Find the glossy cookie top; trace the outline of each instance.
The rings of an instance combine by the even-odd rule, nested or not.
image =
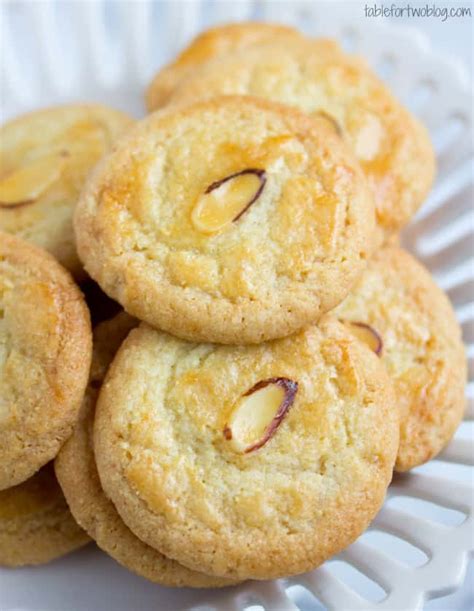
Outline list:
[[[48,464],[25,482],[0,492],[0,565],[15,566],[44,563],[76,549],[89,541],[88,535],[75,523],[54,474],[52,464]]]
[[[95,463],[92,439],[92,430],[95,413],[95,407],[100,387],[116,351],[131,329],[136,326],[137,321],[125,313],[121,313],[112,319],[99,324],[94,331],[94,350],[89,383],[81,411],[80,420],[73,434],[62,448],[55,462],[55,471],[74,517],[102,549],[127,568],[154,582],[169,586],[206,587],[218,587],[233,584],[230,580],[208,576],[185,568],[144,543],[133,534],[124,523],[114,506],[103,491]]]
[[[71,432],[78,413],[87,381],[91,356],[91,334],[89,313],[81,293],[67,272],[47,253],[13,236],[0,233],[0,490],[24,481],[55,456],[62,444]]]
[[[76,208],[75,223],[78,251],[90,275],[131,314],[185,339],[226,343],[253,343],[288,334],[313,321],[341,301],[365,266],[373,241],[374,213],[372,200],[361,170],[327,121],[310,118],[294,110],[267,101],[244,97],[227,97],[158,112],[138,123],[96,170]]]
[[[94,445],[102,485],[129,527],[143,540],[188,567],[228,577],[264,579],[308,571],[351,543],[366,527],[382,503],[391,476],[398,445],[399,422],[391,383],[380,361],[340,323],[326,316],[320,323],[290,337],[254,346],[192,345],[143,325],[130,333],[116,356],[101,392],[96,413]]]
[[[124,131],[131,123],[131,118],[118,111],[98,105],[78,105],[44,109],[24,115],[0,127],[0,230],[19,236],[47,250],[78,278],[84,274],[75,250],[72,223],[72,215],[81,189],[90,170],[111,146],[118,134]]]
[[[396,465],[397,470],[404,471],[426,462],[438,454],[452,437],[463,415],[465,402],[466,360],[459,325],[447,297],[436,285],[427,270],[408,253],[399,247],[390,247],[379,252],[373,259],[353,292],[333,313],[342,320],[356,322],[358,326],[348,326],[377,350],[394,381],[398,405],[401,411],[400,445]]]
[[[169,98],[169,102],[184,104],[218,95],[245,94],[262,97],[290,105],[310,114],[325,116],[353,152],[364,170],[375,197],[377,220],[381,233],[379,239],[384,239],[396,232],[408,222],[422,203],[432,184],[434,173],[434,155],[426,130],[394,97],[363,60],[344,53],[337,45],[326,40],[313,40],[301,38],[279,44],[275,41],[216,57],[205,63],[180,83]]]
[[[202,65],[218,56],[234,51],[252,47],[267,42],[277,40],[283,44],[288,40],[297,39],[301,36],[297,30],[280,24],[249,22],[243,22],[214,27],[198,35],[185,50],[181,52],[175,60],[163,68],[155,75],[146,92],[146,105],[150,112],[166,104],[171,95],[176,87]]]

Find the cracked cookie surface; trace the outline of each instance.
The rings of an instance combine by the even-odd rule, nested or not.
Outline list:
[[[283,44],[292,39],[299,39],[301,36],[297,30],[280,24],[256,22],[244,22],[220,26],[207,30],[196,37],[186,49],[180,53],[175,60],[160,70],[155,76],[147,89],[145,97],[147,107],[150,112],[166,104],[176,87],[202,65],[220,55],[234,51],[252,47],[276,39]]]
[[[296,111],[267,101],[244,97],[223,97],[180,109],[161,110],[138,123],[96,170],[76,207],[75,226],[79,254],[89,274],[133,316],[188,340],[227,343],[253,343],[284,336],[315,320],[342,300],[364,268],[373,242],[374,204],[360,167],[324,119],[312,119]]]
[[[120,345],[130,330],[136,326],[138,321],[122,312],[112,319],[104,322],[97,326],[94,331],[94,348],[89,383],[81,410],[80,419],[72,435],[64,445],[55,461],[55,471],[75,519],[103,550],[128,569],[152,581],[166,586],[195,587],[219,587],[234,584],[229,580],[208,576],[185,568],[144,543],[133,534],[122,520],[115,507],[105,494],[101,485],[95,462],[92,438],[92,433],[97,397],[108,367]]]
[[[367,177],[375,199],[379,242],[383,241],[401,229],[410,219],[425,199],[433,181],[435,169],[434,155],[427,131],[418,120],[395,99],[386,86],[362,59],[344,53],[335,41],[306,39],[302,36],[279,44],[274,41],[214,56],[196,68],[191,75],[181,81],[169,97],[168,103],[186,104],[219,95],[246,94],[287,104],[309,114],[325,116],[356,156]]]
[[[352,292],[333,314],[341,319],[370,325],[382,339],[381,358],[394,382],[397,400],[401,413],[400,446],[395,468],[399,471],[405,471],[430,460],[446,446],[462,419],[465,404],[466,360],[460,328],[448,298],[436,284],[427,270],[406,251],[395,246],[381,250],[370,262],[367,269]]]
[[[55,457],[62,444],[71,433],[78,414],[87,381],[91,356],[91,334],[89,312],[80,291],[64,268],[48,253],[11,235],[0,233],[0,490],[17,484],[32,476],[39,468]]]
[[[0,127],[0,230],[16,235],[43,248],[52,254],[76,277],[82,279],[84,272],[76,253],[72,223],[73,210],[88,174],[92,168],[112,145],[118,135],[132,124],[131,118],[121,112],[99,105],[73,105],[43,109],[21,116]]]
[[[308,571],[351,543],[367,526],[381,505],[391,478],[398,445],[399,420],[392,385],[380,360],[341,324],[328,316],[318,324],[290,337],[254,346],[223,346],[187,343],[143,325],[129,334],[109,370],[98,400],[94,430],[94,444],[101,483],[129,527],[144,541],[188,567],[236,579],[266,579]],[[251,447],[238,442],[260,440]]]

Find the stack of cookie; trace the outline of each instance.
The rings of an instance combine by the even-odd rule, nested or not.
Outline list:
[[[398,103],[362,60],[347,55],[331,40],[311,40],[284,26],[248,23],[217,28],[200,36],[152,81],[146,96],[151,115],[130,127],[127,118],[111,110],[80,107],[37,113],[5,126],[1,139],[6,171],[0,185],[0,229],[45,247],[82,282],[87,273],[108,296],[106,314],[115,301],[125,310],[95,326],[91,364],[91,331],[84,299],[66,271],[50,255],[16,237],[1,235],[0,407],[0,563],[15,564],[43,561],[85,542],[86,534],[121,564],[158,584],[215,588],[248,579],[269,579],[309,571],[349,545],[367,528],[383,501],[394,470],[406,471],[436,456],[448,442],[462,418],[466,369],[460,331],[448,300],[419,262],[397,245],[397,235],[425,198],[434,176],[434,156],[425,129]],[[103,140],[81,132],[79,117],[66,126],[66,114],[85,113]],[[85,170],[104,154],[117,131],[128,130],[85,180]],[[101,293],[88,303],[94,320],[104,318]],[[28,546],[39,550],[38,533],[48,542],[47,552],[21,556]],[[35,471],[56,456],[54,467],[66,504],[48,466]],[[38,480],[46,476],[56,487],[53,493]],[[62,505],[51,518],[48,502]],[[56,545],[48,530],[63,537]]]
[[[97,105],[78,105],[38,111],[24,116],[3,126],[0,133],[0,563],[11,566],[46,562],[81,546],[91,540],[73,519],[54,474],[53,460],[76,426],[88,381],[91,360],[92,336],[89,310],[77,282],[88,288],[91,284],[76,253],[72,220],[74,208],[89,171],[111,146],[116,137],[130,126],[132,120],[120,112]],[[101,311],[95,306],[93,316]]]

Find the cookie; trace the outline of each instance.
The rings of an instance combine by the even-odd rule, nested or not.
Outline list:
[[[25,482],[0,492],[0,565],[13,567],[46,563],[81,547],[91,540],[75,522],[68,508],[66,501],[56,480],[51,462]]]
[[[75,519],[97,543],[101,548],[125,567],[154,582],[169,586],[208,587],[218,587],[233,584],[230,580],[211,577],[188,569],[169,559],[137,538],[123,522],[113,504],[106,496],[102,489],[95,463],[92,441],[92,432],[97,396],[107,369],[115,353],[128,333],[137,323],[134,319],[123,313],[98,326],[94,332],[94,353],[88,390],[82,407],[80,421],[73,434],[63,447],[55,461],[55,471]]]
[[[342,320],[356,322],[356,326],[349,325],[356,333],[363,334],[378,352],[394,382],[398,404],[401,411],[400,447],[395,467],[397,471],[405,471],[426,462],[437,455],[448,443],[462,419],[465,403],[466,361],[460,328],[448,299],[441,289],[437,287],[427,270],[408,253],[399,247],[394,246],[380,251],[372,261],[353,292],[333,313]]]
[[[121,112],[98,105],[78,105],[49,108],[24,115],[0,127],[0,230],[16,235],[47,250],[79,279],[84,273],[75,249],[72,222],[73,210],[89,171],[111,146],[117,136],[131,124],[131,119]]]
[[[94,431],[96,461],[102,485],[124,520],[140,539],[189,568],[236,579],[269,579],[303,572],[314,568],[350,544],[368,525],[381,505],[391,477],[398,446],[399,419],[391,382],[380,360],[337,321],[327,316],[318,324],[290,337],[254,346],[192,345],[143,325],[129,334],[110,368],[98,401]]]
[[[138,123],[95,171],[76,208],[75,226],[78,251],[88,273],[131,315],[187,340],[226,343],[255,343],[289,334],[317,319],[341,301],[364,268],[373,242],[374,216],[373,202],[359,166],[324,119],[316,120],[289,108],[249,97],[224,97],[186,107],[155,113]]]
[[[91,334],[89,314],[82,295],[66,270],[48,253],[14,236],[0,233],[0,490],[16,485],[30,477],[42,466],[55,457],[62,444],[71,433],[77,417],[87,382],[91,356]]]
[[[324,116],[354,153],[365,172],[375,197],[377,221],[380,241],[400,230],[411,218],[424,200],[433,182],[435,166],[434,155],[427,131],[394,97],[363,60],[346,54],[333,43],[307,40],[294,40],[285,45],[267,44],[218,57],[204,64],[178,85],[168,102],[184,104],[222,94],[246,94],[261,97],[290,105],[310,114]]]
[[[150,84],[145,95],[147,108],[150,112],[166,104],[174,89],[197,69],[202,65],[218,56],[234,51],[250,47],[277,39],[282,44],[286,44],[288,40],[301,38],[299,32],[292,28],[279,24],[251,22],[243,22],[214,27],[198,35],[184,51],[172,62],[157,73]]]

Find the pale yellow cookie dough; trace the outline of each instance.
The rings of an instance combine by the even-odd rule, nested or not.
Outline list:
[[[400,446],[395,467],[397,471],[406,471],[435,457],[448,443],[462,419],[465,404],[466,360],[460,328],[448,298],[436,284],[427,270],[412,256],[401,248],[394,246],[380,251],[369,264],[368,268],[351,294],[333,313],[341,319],[367,324],[379,335],[382,342],[380,356],[394,382],[398,406],[401,412]]]
[[[72,436],[64,445],[55,461],[55,471],[71,510],[76,520],[103,550],[128,569],[154,582],[169,586],[206,587],[220,587],[233,584],[230,580],[208,576],[188,569],[169,559],[137,538],[123,522],[113,504],[106,496],[102,489],[95,463],[92,440],[92,432],[97,396],[108,367],[115,353],[128,333],[137,323],[132,317],[124,313],[98,325],[94,332],[94,352],[88,389],[82,406],[80,420]]]
[[[45,249],[55,256],[77,278],[82,279],[84,273],[76,252],[72,224],[72,216],[79,194],[90,171],[100,158],[109,150],[119,134],[129,127],[132,121],[128,116],[116,110],[98,105],[73,105],[43,109],[19,117],[0,127],[0,230],[16,235]]]
[[[236,579],[268,579],[309,571],[347,546],[364,531],[381,506],[391,477],[398,446],[399,418],[391,382],[380,360],[339,322],[326,316],[319,324],[284,339],[253,346],[222,346],[188,343],[143,325],[129,334],[109,370],[98,401],[94,431],[94,448],[102,486],[129,527],[145,542],[190,568]]]
[[[228,343],[256,343],[291,333],[316,320],[342,300],[365,267],[374,240],[374,206],[367,184],[358,165],[326,119],[314,119],[287,107],[248,97],[226,97],[156,113],[139,122],[95,171],[76,208],[75,226],[78,251],[88,273],[131,314],[155,327],[189,340]]]
[[[146,103],[148,110],[152,111],[166,104],[174,89],[185,79],[190,76],[202,65],[218,56],[237,50],[248,48],[277,39],[280,44],[286,44],[293,39],[299,39],[301,35],[295,29],[279,24],[256,22],[241,22],[214,27],[198,35],[184,51],[180,53],[176,59],[162,69],[155,75],[146,92]]]
[[[71,433],[78,415],[89,373],[92,340],[89,313],[82,295],[66,270],[48,253],[18,238],[0,232],[0,490],[13,486],[29,478],[42,466],[55,457],[63,443]]]
[[[185,104],[215,96],[232,94],[257,96],[290,105],[312,115],[323,115],[336,124],[335,128],[354,153],[366,175],[375,197],[379,242],[401,229],[411,218],[423,202],[433,182],[435,169],[434,153],[426,130],[419,121],[402,106],[363,60],[346,54],[334,43],[330,44],[327,40],[311,40],[301,38],[279,43],[275,41],[214,57],[195,69],[191,75],[180,81],[167,102]]]
[[[52,464],[48,464],[26,481],[18,485],[0,492],[0,565],[12,567],[45,563],[64,555],[86,544],[90,540],[86,533],[76,524],[69,510],[65,499],[54,475]]]

